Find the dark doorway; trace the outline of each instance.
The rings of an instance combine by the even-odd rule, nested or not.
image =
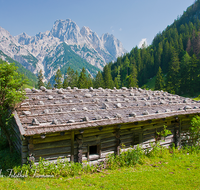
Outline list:
[[[95,146],[90,146],[89,149],[89,155],[93,154],[97,154],[97,145],[93,145]]]

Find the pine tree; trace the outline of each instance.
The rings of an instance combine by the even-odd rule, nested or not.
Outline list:
[[[48,89],[52,89],[52,86],[49,80],[46,87]]]
[[[54,87],[59,89],[62,88],[62,74],[59,68],[57,71],[54,79],[55,81]]]
[[[172,48],[171,51],[171,60],[169,64],[169,68],[167,76],[167,83],[166,88],[167,86],[167,91],[174,94],[174,93],[178,93],[179,92],[180,82],[179,69],[180,71],[180,64],[178,55],[174,48]]]
[[[182,58],[180,66],[180,80],[181,78],[180,85],[180,94],[188,93],[190,88],[190,80],[189,69],[191,58],[187,52],[188,51],[186,51]]]
[[[38,74],[38,88],[41,88],[39,87],[44,86],[43,77],[44,79],[42,72],[42,70],[40,70]]]
[[[95,78],[94,83],[94,88],[99,88],[100,87],[104,88],[104,82],[103,77],[101,71],[98,71],[98,72]]]
[[[119,89],[119,85],[118,82],[117,77],[115,77],[114,82],[114,86],[118,89]]]
[[[105,88],[109,88],[110,89],[114,87],[114,82],[113,82],[110,69],[108,65],[105,65],[104,70],[103,68],[104,80]]]
[[[66,77],[66,82],[68,83],[68,87],[69,86],[72,88],[76,86],[77,86],[77,81],[78,81],[77,77],[78,77],[76,72],[74,72],[74,70],[69,67],[68,66]]]
[[[159,68],[156,76],[155,85],[155,90],[163,90],[164,86],[164,81],[162,73],[162,70],[160,66]]]
[[[88,88],[88,81],[85,68],[83,66],[83,68],[80,74],[78,81],[77,87],[81,89]]]
[[[120,71],[120,67],[119,65],[118,70],[117,79],[118,88],[122,87],[121,86],[121,78]],[[115,86],[116,87],[117,89],[117,86]]]
[[[88,85],[88,89],[89,87],[93,87],[93,82],[91,74],[89,74],[88,76],[87,87]]]
[[[198,70],[199,61],[198,61],[196,56],[194,53],[193,56],[192,55],[189,67],[190,83],[189,87],[190,91],[190,93],[193,97],[195,90],[196,92],[196,89],[200,88],[198,87],[199,85],[197,81],[198,81],[199,69]]]
[[[132,65],[130,69],[131,71],[131,73],[128,78],[128,87],[138,87],[137,72],[136,65]]]
[[[68,84],[67,77],[66,74],[63,82],[63,88],[66,89],[69,85]]]

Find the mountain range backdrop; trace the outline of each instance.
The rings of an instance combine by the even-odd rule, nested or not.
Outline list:
[[[56,20],[51,30],[33,36],[29,36],[25,33],[15,36],[11,36],[9,32],[0,26],[0,58],[9,62],[15,62],[18,67],[20,72],[29,78],[29,84],[33,86],[37,84],[37,75],[41,69],[45,80],[44,81],[53,83],[56,72],[59,68],[64,76],[69,67],[75,71],[81,72],[83,66],[90,75],[96,80],[98,71],[102,71],[102,76],[106,82],[104,85],[105,88],[112,88],[115,86],[120,89],[122,86],[131,87],[141,87],[162,90],[166,90],[171,93],[175,93],[183,95],[194,95],[200,91],[199,85],[200,79],[200,0],[197,0],[180,16],[170,25],[163,31],[156,34],[151,45],[144,44],[141,48],[135,46],[129,53],[124,49],[122,44],[114,35],[106,33],[100,37],[88,27],[79,28],[75,22],[69,19],[63,20]],[[105,67],[107,66],[111,76],[109,84],[106,78]],[[148,82],[154,80],[154,86],[148,86]]]

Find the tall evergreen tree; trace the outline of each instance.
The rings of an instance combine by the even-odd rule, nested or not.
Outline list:
[[[64,78],[63,85],[64,90],[65,89],[69,86],[68,84],[67,77],[67,73]]]
[[[90,87],[93,87],[93,80],[91,74],[89,74],[88,77],[88,82],[87,80],[88,88]]]
[[[114,86],[118,89],[119,89],[119,85],[118,82],[117,77],[115,77],[114,82]]]
[[[54,87],[59,89],[62,88],[62,74],[59,68],[57,71],[54,79],[55,81]]]
[[[163,90],[164,86],[164,81],[162,73],[162,70],[160,66],[159,68],[156,76],[155,85],[155,90]]]
[[[52,86],[49,80],[46,87],[48,89],[52,89]]]
[[[77,86],[78,77],[77,72],[73,72],[75,71],[69,67],[68,67],[66,75],[66,82],[68,83],[68,87],[69,86],[72,88],[76,86]]]
[[[110,69],[108,65],[105,65],[104,70],[103,68],[104,80],[105,88],[109,88],[110,89],[114,87],[113,83],[114,85],[114,83],[112,79],[111,73]]]
[[[195,91],[197,90],[195,89],[199,89],[199,84],[197,83],[198,79],[199,71],[198,67],[199,63],[195,54],[193,54],[193,57],[192,55],[189,67],[190,83],[190,86],[189,87],[191,95],[193,96]]]
[[[168,92],[173,93],[177,93],[179,92],[180,84],[180,77],[179,72],[180,68],[180,64],[178,55],[174,48],[172,48],[171,53],[171,60],[169,64],[169,68],[167,76],[167,83],[166,88]]]
[[[88,81],[85,68],[83,67],[82,71],[81,72],[78,80],[77,87],[81,89],[88,88]]]
[[[131,71],[131,73],[128,78],[128,87],[138,87],[137,72],[136,65],[132,65],[130,69]]]
[[[43,78],[44,80],[43,74],[41,69],[38,74],[38,88],[41,88],[39,87],[44,86]]]
[[[103,77],[101,71],[98,71],[98,72],[95,78],[94,84],[94,88],[99,88],[100,87],[104,88],[104,82]]]
[[[190,85],[190,76],[188,70],[189,72],[189,69],[191,58],[187,52],[186,50],[185,53],[182,58],[180,65],[180,80],[181,78],[180,83],[180,94],[189,93]]]

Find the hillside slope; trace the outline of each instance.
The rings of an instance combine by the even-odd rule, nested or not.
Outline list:
[[[155,77],[158,71],[159,67],[161,68],[163,73],[167,74],[166,79],[165,85],[163,89],[173,93],[183,94],[188,93],[193,94],[200,91],[200,86],[198,85],[200,81],[200,76],[199,78],[200,70],[200,27],[200,0],[198,0],[186,10],[181,17],[176,20],[162,32],[157,34],[153,41],[151,45],[146,48],[145,46],[141,48],[135,47],[130,52],[123,56],[118,58],[114,64],[111,64],[111,69],[113,80],[118,77],[121,86],[129,86],[129,79],[135,77],[138,81],[138,86],[142,86],[151,78]]]

